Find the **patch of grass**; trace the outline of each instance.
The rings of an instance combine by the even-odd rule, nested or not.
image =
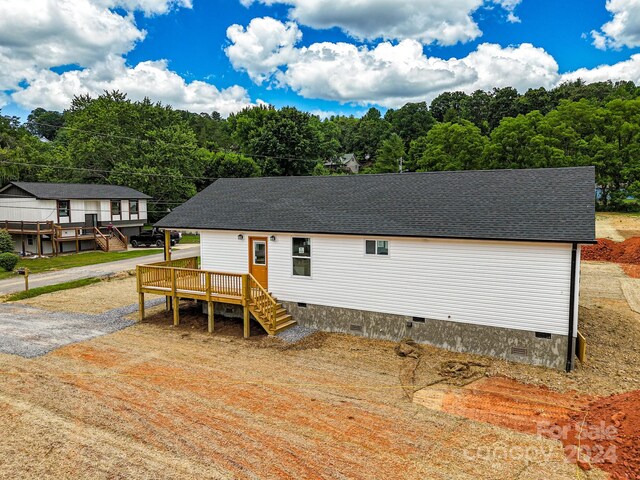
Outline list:
[[[88,278],[86,279],[81,279],[63,283],[41,287],[37,287],[26,291],[15,293],[5,297],[4,301],[17,301],[36,297],[45,294],[54,292],[82,287],[103,281],[99,278]]]
[[[200,236],[198,235],[187,234],[183,234],[180,244],[199,244],[200,242]]]
[[[162,252],[162,249],[141,249],[118,252],[106,252],[96,251],[74,254],[66,254],[55,257],[51,257],[31,259],[20,259],[16,268],[25,267],[29,269],[30,274],[39,273],[49,271],[60,270],[82,266],[99,264],[156,254]],[[0,272],[0,280],[15,276],[14,272]]]

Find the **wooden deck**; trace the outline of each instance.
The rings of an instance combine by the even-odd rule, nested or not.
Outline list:
[[[35,235],[36,245],[36,251],[37,255],[42,255],[42,244],[43,240],[51,241],[54,256],[62,251],[62,244],[75,243],[75,249],[76,253],[80,251],[80,241],[92,241],[96,250],[99,248],[105,252],[127,250],[128,240],[117,227],[113,226],[110,233],[106,227],[99,228],[91,226],[75,227],[57,224],[52,221],[35,222],[13,221],[0,221],[0,228],[6,229],[9,233],[23,236],[23,243],[22,250],[25,252],[24,235]]]
[[[179,325],[179,299],[184,298],[204,301],[208,303],[209,321],[209,332],[214,331],[214,303],[236,304],[244,307],[244,336],[249,337],[249,322],[251,314],[259,322],[269,335],[274,335],[296,323],[279,302],[257,282],[251,274],[243,274],[219,272],[198,269],[199,260],[197,256],[183,259],[137,266],[137,285],[140,309],[140,320],[144,319],[144,294],[163,295],[172,299],[174,320],[174,325]]]

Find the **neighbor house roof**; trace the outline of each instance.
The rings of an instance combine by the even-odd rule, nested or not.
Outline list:
[[[479,239],[547,241],[591,243],[595,241],[595,184],[593,167],[574,168],[438,172],[370,175],[220,179],[158,222],[157,227],[184,229],[338,234]]]
[[[22,182],[11,182],[0,190],[0,194],[9,195],[23,196],[22,192],[16,192],[15,187],[30,196],[40,199],[150,199],[151,197],[131,188],[122,186],[94,184],[58,183]]]
[[[351,153],[347,154],[345,154],[339,157],[332,159],[324,163],[325,166],[338,165],[345,165],[352,160],[357,162],[356,157],[355,159],[355,154]]]

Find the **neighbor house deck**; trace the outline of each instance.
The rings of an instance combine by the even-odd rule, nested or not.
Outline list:
[[[139,294],[140,320],[144,319],[144,294],[163,295],[172,299],[174,321],[174,325],[179,325],[179,299],[189,299],[207,302],[210,333],[214,328],[214,307],[216,303],[241,305],[244,310],[244,336],[248,337],[250,333],[249,328],[250,314],[254,317],[271,336],[295,324],[295,322],[279,302],[248,273],[244,274],[218,272],[200,269],[198,256],[173,260],[137,266],[137,289]]]

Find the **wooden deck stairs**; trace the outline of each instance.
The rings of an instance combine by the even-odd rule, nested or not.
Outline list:
[[[128,250],[128,239],[115,227],[113,227],[112,234],[106,233],[95,227],[95,237],[96,245],[102,250],[106,252],[123,251]]]
[[[275,296],[269,292],[250,274],[243,274],[216,272],[196,268],[199,263],[197,256],[177,260],[137,266],[137,275],[140,312],[140,320],[144,319],[144,294],[162,295],[172,298],[173,306],[178,305],[181,298],[204,301],[208,304],[209,320],[209,332],[214,330],[214,304],[219,303],[241,305],[244,310],[244,336],[249,337],[249,324],[252,316],[269,335],[275,335],[293,326],[297,323]],[[174,325],[180,325],[179,308],[173,308],[174,318]]]
[[[250,297],[248,303],[248,307],[251,314],[262,326],[270,335],[275,335],[293,326],[297,323],[283,306],[282,303],[278,302],[277,298],[263,288],[256,280],[253,276],[249,275]]]

